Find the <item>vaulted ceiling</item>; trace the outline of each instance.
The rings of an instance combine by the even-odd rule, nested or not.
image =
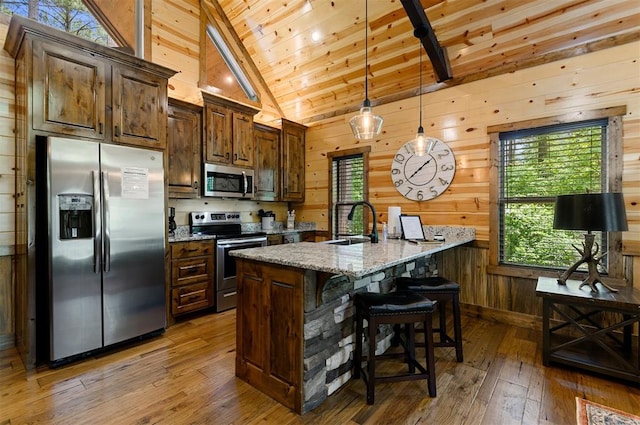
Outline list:
[[[294,121],[310,124],[335,116],[356,111],[363,105],[365,86],[365,44],[367,56],[368,96],[374,105],[419,95],[421,88],[419,82],[419,58],[421,47],[400,0],[368,0],[368,36],[365,43],[365,0],[200,0],[205,17],[214,18],[261,95],[260,103],[267,115],[282,116]],[[438,84],[431,65],[423,49],[423,93],[619,45],[640,39],[640,0],[420,0],[437,38],[448,57],[453,78]],[[110,13],[125,13],[120,19],[130,19],[134,0],[127,0],[128,5]],[[84,3],[111,3],[106,0],[91,0]]]
[[[360,109],[364,96],[365,48],[365,0],[283,0],[277,1],[255,0],[203,0],[204,5],[218,3],[249,55],[251,63],[260,74],[285,117],[308,124],[325,118]],[[613,46],[640,39],[640,0],[421,0],[422,5],[439,41],[449,58],[453,79],[438,84],[429,60],[423,50],[423,92],[431,91]],[[368,0],[368,65],[369,97],[373,105],[417,95],[419,91],[419,41],[413,35],[413,28],[399,0]]]

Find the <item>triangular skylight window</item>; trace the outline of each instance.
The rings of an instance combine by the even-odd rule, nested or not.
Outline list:
[[[206,28],[206,88],[214,91],[231,98],[238,99],[244,97],[253,102],[258,102],[259,98],[257,92],[242,68],[231,51],[224,38],[213,24],[208,24]]]

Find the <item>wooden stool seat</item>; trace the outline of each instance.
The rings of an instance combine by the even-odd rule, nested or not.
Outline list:
[[[374,404],[375,382],[389,382],[426,379],[430,397],[436,397],[435,366],[435,360],[433,348],[432,314],[435,307],[435,302],[417,293],[406,291],[399,291],[385,294],[373,293],[356,293],[354,299],[356,310],[356,345],[354,363],[354,378],[359,378],[361,373],[367,387],[367,404]],[[403,353],[395,353],[375,355],[377,327],[381,324],[404,324],[406,339]],[[376,360],[381,359],[402,356],[408,365],[408,373],[389,376],[376,376]],[[422,322],[424,328],[426,368],[415,359],[415,339],[414,326],[415,322]],[[365,359],[362,354],[364,320],[368,321],[368,353]],[[366,371],[362,366],[363,359],[367,361]]]
[[[439,335],[439,341],[434,343],[435,347],[455,347],[457,361],[462,363],[463,357],[461,319],[459,300],[460,286],[458,283],[438,276],[419,278],[401,277],[395,278],[395,283],[398,290],[411,291],[422,295],[432,300],[438,301],[439,317],[439,327],[433,330]],[[447,304],[451,303],[454,327],[454,338],[448,335],[446,325],[446,316]],[[418,342],[416,346],[422,346]]]

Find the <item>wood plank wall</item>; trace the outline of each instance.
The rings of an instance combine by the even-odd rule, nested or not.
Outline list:
[[[387,206],[399,205],[403,213],[420,214],[424,224],[474,226],[477,231],[477,242],[475,247],[454,250],[440,257],[439,267],[441,274],[457,278],[464,286],[462,302],[471,304],[484,314],[499,317],[501,312],[511,312],[509,319],[532,323],[532,316],[540,316],[540,304],[535,297],[535,280],[487,274],[489,234],[498,230],[490,228],[489,219],[489,138],[486,130],[488,126],[623,105],[628,108],[623,120],[624,169],[623,186],[630,231],[622,233],[626,275],[640,289],[640,156],[640,98],[638,91],[640,80],[640,43],[636,42],[617,47],[474,82],[423,95],[423,124],[426,134],[442,139],[450,145],[456,155],[457,171],[449,190],[434,200],[420,203],[403,199],[391,184],[390,166],[394,153],[406,142],[413,138],[418,125],[418,97],[373,108],[374,112],[384,117],[383,134],[373,142],[357,142],[352,135],[347,122],[352,115],[338,117],[312,127],[307,131],[306,184],[306,202],[297,212],[301,220],[317,222],[318,229],[328,230],[328,152],[354,148],[364,144],[371,144],[369,200],[376,206],[380,221],[387,221]],[[369,96],[375,104],[375,86],[369,90]]]
[[[14,59],[6,52],[1,49],[0,54],[0,255],[10,255],[14,241],[13,229],[14,225],[14,200],[15,182],[14,178],[15,154],[15,138],[13,133],[14,125]],[[9,21],[8,15],[0,14],[0,43],[4,44]]]
[[[2,49],[0,53],[0,349],[7,348],[14,345],[14,310],[13,306],[14,288],[12,274],[15,211],[14,207],[15,175],[14,168],[15,164],[14,111],[14,59]],[[0,13],[0,43],[4,45],[9,21],[9,17]]]

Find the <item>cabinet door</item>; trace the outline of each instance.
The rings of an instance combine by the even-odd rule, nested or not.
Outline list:
[[[167,105],[168,101],[167,92],[167,80],[137,69],[114,65],[112,69],[113,123],[112,122],[113,142],[162,149],[166,148]]]
[[[227,108],[216,105],[205,104],[205,156],[206,162],[211,162],[225,164],[231,163],[232,138],[232,112]]]
[[[282,122],[282,135],[283,139],[282,146],[282,171],[283,169],[282,200],[284,201],[303,202],[305,193],[305,126],[283,119]]]
[[[233,112],[233,164],[236,165],[249,167],[253,167],[254,163],[254,152],[253,129],[253,117],[249,115],[237,112]]]
[[[93,56],[85,55],[39,41],[33,41],[33,80],[38,83],[33,85],[33,128],[37,130],[96,139],[105,139],[105,75],[106,63]]]
[[[201,115],[200,110],[183,107],[178,104],[172,104],[170,99],[167,124],[168,170],[168,186],[170,198],[194,198],[199,196],[199,185],[201,170]]]
[[[303,304],[304,271],[238,259],[238,287],[236,375],[295,411],[301,411],[302,396],[303,321]]]
[[[279,199],[279,177],[280,169],[279,165],[280,145],[280,139],[279,130],[257,124],[254,128],[254,148],[255,152],[254,165],[255,196],[257,200],[275,201]]]

